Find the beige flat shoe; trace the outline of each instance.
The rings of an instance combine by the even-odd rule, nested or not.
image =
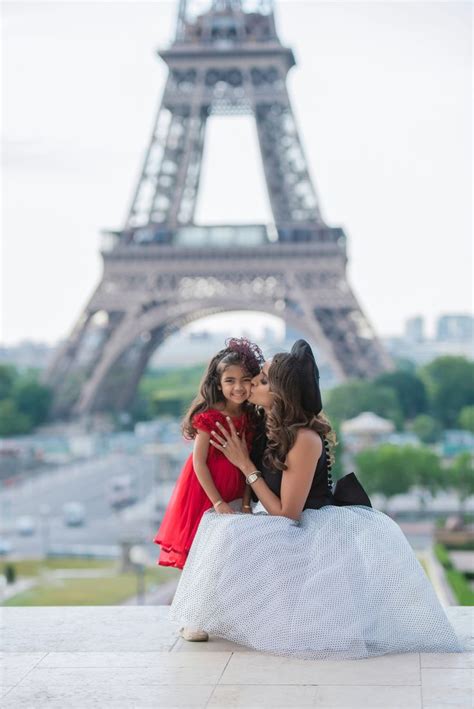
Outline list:
[[[188,627],[182,627],[179,631],[180,636],[185,640],[191,642],[203,642],[208,641],[209,637],[208,633],[203,630],[195,629]]]

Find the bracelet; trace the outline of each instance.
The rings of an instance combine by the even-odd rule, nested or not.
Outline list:
[[[251,506],[249,505],[242,505],[243,509],[251,509]]]
[[[222,502],[223,504],[223,500],[221,499],[218,500],[214,503],[213,504],[214,509],[216,509]]]

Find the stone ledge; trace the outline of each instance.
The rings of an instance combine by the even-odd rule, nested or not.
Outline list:
[[[241,707],[248,709],[302,707],[363,709],[440,709],[444,707],[472,707],[472,688],[474,607],[449,607],[446,612],[467,649],[464,654],[425,654],[411,653],[358,660],[330,661],[310,661],[265,655],[217,638],[211,638],[208,643],[187,643],[177,636],[177,626],[167,619],[167,606],[68,607],[2,608],[1,613],[3,704],[4,709],[81,708],[124,709],[152,707],[162,709],[199,707],[211,709]]]

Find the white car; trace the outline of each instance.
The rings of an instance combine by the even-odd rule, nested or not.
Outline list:
[[[10,554],[13,550],[13,546],[10,540],[4,538],[0,538],[0,555],[6,555]]]
[[[73,527],[82,526],[85,521],[85,509],[83,504],[78,502],[68,502],[63,507],[63,518],[65,526]]]
[[[107,498],[110,506],[115,509],[119,509],[135,503],[137,499],[136,481],[129,475],[115,477],[108,481],[107,492]]]
[[[24,536],[31,536],[35,533],[36,527],[35,521],[33,517],[25,515],[19,517],[16,521],[16,530],[19,535]]]

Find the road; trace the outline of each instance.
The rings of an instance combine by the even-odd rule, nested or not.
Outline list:
[[[157,458],[153,455],[115,453],[107,456],[53,469],[27,481],[20,485],[0,491],[0,536],[12,542],[14,555],[27,556],[39,556],[52,548],[85,545],[89,547],[114,546],[124,539],[135,538],[151,539],[155,530],[151,518],[151,499],[157,497],[165,505],[172,488],[172,482],[163,483],[159,480],[160,472],[157,468]],[[127,475],[135,479],[138,495],[136,504],[118,511],[113,510],[107,500],[107,484],[113,477]],[[71,501],[83,503],[86,513],[85,525],[79,527],[69,527],[65,525],[62,512],[63,505]],[[35,520],[35,533],[30,536],[21,536],[16,529],[16,520],[23,515],[31,517]],[[171,475],[177,476],[180,470],[176,466]],[[154,553],[156,549],[151,543],[148,550]]]

